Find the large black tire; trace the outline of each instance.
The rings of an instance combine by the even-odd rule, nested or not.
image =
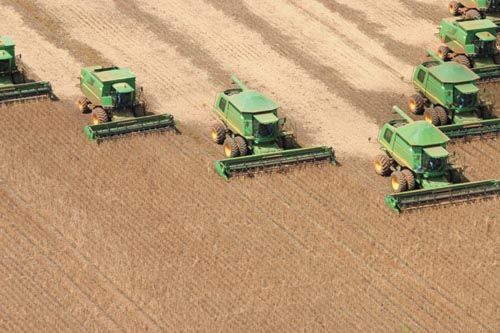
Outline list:
[[[226,136],[226,128],[223,124],[219,123],[216,123],[212,125],[211,130],[211,139],[214,143],[219,144],[223,144],[224,141]]]
[[[448,54],[449,54],[451,50],[445,45],[441,45],[438,49],[437,54],[441,59],[445,61],[449,60],[448,58]]]
[[[465,18],[468,20],[482,19],[481,14],[478,10],[474,9],[469,9],[465,14]]]
[[[92,123],[95,125],[109,122],[110,120],[107,113],[106,112],[103,108],[99,107],[95,107],[92,111]]]
[[[467,56],[463,55],[457,55],[454,59],[454,61],[468,68],[472,68],[472,64],[470,60]]]
[[[376,173],[382,176],[388,176],[391,170],[390,171],[391,163],[391,159],[385,154],[380,154],[375,157],[374,162],[374,168]]]
[[[421,115],[424,112],[426,100],[425,99],[421,94],[415,94],[409,98],[409,108],[411,112],[417,115]]]
[[[247,142],[246,141],[243,137],[239,136],[235,137],[235,139],[239,152],[240,157],[241,156],[245,156],[248,155],[249,151]]]
[[[12,78],[14,84],[21,84],[26,83],[26,79],[25,75],[23,71],[18,71],[16,72],[15,72]]]
[[[239,150],[238,146],[236,142],[233,138],[229,137],[227,137],[223,144],[224,152],[226,158],[231,158],[238,157],[239,155]]]
[[[493,117],[493,113],[492,106],[485,105],[478,108],[478,116],[482,119],[490,119]]]
[[[407,190],[410,191],[414,190],[416,188],[416,184],[415,177],[412,171],[408,169],[404,169],[400,172],[403,174],[407,184]]]
[[[452,2],[451,0],[448,6],[448,10],[450,14],[454,16],[458,16],[460,13],[459,8],[460,10],[460,3],[457,1],[453,0]]]
[[[493,60],[495,64],[500,64],[500,52],[496,53],[493,57]]]
[[[145,106],[141,103],[139,104],[138,104],[134,107],[133,112],[135,117],[144,117],[146,114]]]
[[[405,192],[408,188],[408,185],[406,179],[404,175],[401,171],[396,171],[392,173],[391,178],[391,185],[394,192],[397,193]]]
[[[440,119],[438,113],[437,113],[435,108],[431,108],[433,109],[427,109],[424,113],[424,120],[428,122],[433,124],[435,126],[439,126],[440,124]]]
[[[86,98],[82,96],[77,99],[77,107],[80,113],[89,113],[90,111],[89,105],[90,101]]]
[[[296,147],[295,144],[294,138],[289,136],[287,136],[283,138],[283,147],[285,150],[294,149]]]
[[[448,115],[444,108],[440,106],[435,106],[434,109],[439,119],[440,125],[440,126],[447,125],[448,123]]]

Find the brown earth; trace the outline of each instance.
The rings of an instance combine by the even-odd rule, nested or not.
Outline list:
[[[379,125],[391,117],[390,106],[403,103],[411,91],[411,67],[424,57],[424,48],[438,45],[432,35],[440,17],[446,16],[445,1],[381,1],[365,6],[349,0],[271,1],[179,0],[153,1],[5,1],[0,2],[5,17],[0,21],[1,31],[14,37],[33,75],[53,81],[61,101],[21,103],[0,107],[0,250],[0,331],[211,331],[446,332],[496,332],[500,330],[499,200],[430,209],[395,216],[382,202],[389,181],[374,175],[370,161],[377,147],[373,139]],[[228,85],[228,76],[233,72],[282,103],[284,115],[292,119],[305,144],[331,144],[337,149],[341,165],[305,168],[284,174],[267,174],[224,182],[213,172],[213,161],[222,154],[205,136],[215,93]],[[98,62],[132,66],[158,112],[173,112],[183,134],[138,136],[98,145],[86,141],[81,129],[89,119],[75,112],[73,102],[79,92],[75,79],[81,66]],[[471,180],[500,177],[498,140],[452,145]]]

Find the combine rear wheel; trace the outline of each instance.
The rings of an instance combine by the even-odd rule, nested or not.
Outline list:
[[[225,126],[219,123],[217,123],[213,125],[211,129],[211,139],[214,143],[219,144],[223,144],[226,134],[226,130]]]
[[[224,153],[226,157],[227,158],[239,157],[239,150],[238,146],[236,142],[233,138],[229,137],[224,141],[223,147],[224,149]]]
[[[450,1],[449,5],[448,6],[449,13],[454,16],[458,16],[459,14],[460,5],[458,1]]]
[[[440,124],[440,119],[435,107],[434,109],[429,109],[424,112],[424,120],[428,122],[434,124],[432,125],[439,126]]]
[[[90,111],[89,106],[89,101],[87,98],[83,97],[79,97],[77,101],[77,106],[78,110],[82,113],[87,113]]]
[[[421,115],[424,111],[425,102],[425,98],[420,94],[416,94],[409,98],[409,108],[411,112],[417,115]]]
[[[479,11],[475,9],[471,9],[467,11],[465,15],[465,18],[469,20],[476,19],[481,19],[481,15]]]
[[[436,106],[434,109],[439,119],[440,126],[447,125],[448,123],[448,116],[444,108],[440,106]]]
[[[454,59],[454,61],[466,67],[471,68],[472,68],[472,64],[468,57],[464,55],[457,55]]]
[[[396,171],[392,173],[391,178],[391,183],[393,190],[395,193],[399,193],[403,192],[407,190],[408,186],[406,179],[404,175],[401,171]]]
[[[109,122],[109,118],[106,112],[103,108],[99,107],[97,107],[92,110],[92,124],[95,125],[96,125]]]
[[[381,155],[377,155],[374,161],[374,166],[376,173],[382,176],[386,176],[389,174],[390,170],[391,163],[390,159],[387,155],[383,154],[379,154]]]
[[[415,189],[416,186],[415,177],[412,171],[408,169],[404,169],[400,172],[403,174],[407,184],[407,190],[411,191]]]
[[[248,145],[246,141],[243,137],[239,136],[238,136],[234,138],[237,145],[240,157],[241,156],[246,156],[248,153]]]

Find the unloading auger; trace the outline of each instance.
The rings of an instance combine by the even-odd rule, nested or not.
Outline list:
[[[218,94],[213,111],[219,120],[211,129],[211,138],[213,142],[222,145],[226,159],[215,161],[215,169],[220,176],[227,180],[232,176],[238,174],[251,174],[261,171],[280,170],[297,165],[327,163],[335,164],[336,160],[333,148],[327,146],[307,148],[300,148],[296,143],[292,132],[284,130],[285,119],[278,116],[279,105],[259,92],[249,89],[234,75],[232,79],[238,88],[229,89]]]
[[[467,182],[462,172],[449,161],[449,154],[445,146],[450,139],[433,125],[425,121],[414,121],[399,108],[394,106],[394,111],[404,119],[394,120],[384,125],[380,131],[378,139],[383,153],[375,157],[374,166],[376,173],[382,176],[390,176],[393,194],[387,194],[385,200],[387,205],[393,210],[399,212],[406,210],[467,201],[490,198],[500,195],[500,180],[496,179],[473,182]]]

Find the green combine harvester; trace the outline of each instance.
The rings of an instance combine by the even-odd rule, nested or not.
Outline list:
[[[440,24],[439,31],[437,35],[444,44],[438,48],[438,56],[445,61],[453,60],[471,69],[479,76],[481,80],[496,81],[500,80],[500,52],[497,48],[497,37],[496,33],[497,25],[488,19],[480,20],[459,20],[446,18],[442,20]]]
[[[79,111],[83,113],[91,113],[92,125],[85,126],[84,131],[89,140],[95,140],[99,142],[106,139],[120,137],[131,133],[161,131],[175,129],[175,123],[172,115],[168,114],[152,115],[146,115],[147,107],[142,92],[142,88],[138,89],[136,85],[136,76],[127,68],[93,66],[81,69],[80,82],[80,87],[84,96],[79,98],[77,102]]]
[[[258,92],[247,88],[239,79],[233,76],[232,81],[239,87],[225,91],[217,95],[214,111],[219,121],[211,127],[211,138],[213,142],[222,145],[226,159],[215,162],[215,169],[220,176],[227,180],[233,175],[250,174],[266,170],[281,170],[288,167],[309,163],[323,163],[327,162],[335,164],[336,160],[332,147],[297,148],[293,133],[284,130],[285,119],[278,117],[278,105],[272,100]]]
[[[451,164],[446,146],[449,138],[433,125],[424,121],[414,121],[399,108],[394,106],[394,111],[401,116],[404,120],[394,120],[384,125],[379,134],[378,140],[384,153],[375,157],[374,166],[376,173],[382,176],[391,176],[391,183],[394,193],[386,196],[385,200],[387,205],[396,212],[407,210],[459,202],[496,197],[500,194],[500,180],[490,180],[474,182],[466,182],[462,172]]]
[[[0,102],[7,102],[31,99],[45,96],[53,98],[53,92],[50,83],[46,82],[32,82],[28,80],[21,62],[21,56],[15,54],[15,44],[11,38],[6,36],[0,36]]]
[[[482,100],[480,96],[480,90],[477,85],[479,76],[466,67],[455,62],[445,62],[437,55],[432,52],[428,51],[434,59],[423,63],[417,66],[414,71],[412,80],[417,93],[409,99],[409,110],[416,115],[424,115],[424,119],[436,126],[452,139],[467,138],[478,138],[497,137],[500,131],[500,119],[493,116],[493,105]]]
[[[500,0],[460,0],[458,1],[454,0],[449,2],[448,9],[451,15],[456,16],[461,16],[465,19],[477,19],[492,18],[497,24],[500,23]]]

